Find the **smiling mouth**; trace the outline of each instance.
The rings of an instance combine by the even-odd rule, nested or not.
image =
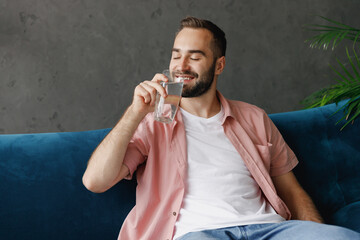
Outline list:
[[[195,76],[191,75],[177,74],[175,74],[175,79],[178,81],[184,81],[182,82],[187,83],[193,80],[194,78],[195,80]]]

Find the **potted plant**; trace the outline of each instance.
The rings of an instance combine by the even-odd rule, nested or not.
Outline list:
[[[302,103],[308,108],[320,107],[332,103],[338,103],[344,99],[348,99],[344,106],[338,110],[344,110],[344,116],[340,119],[338,123],[345,119],[346,121],[341,130],[360,116],[360,59],[357,53],[359,49],[357,44],[360,39],[360,30],[333,20],[319,16],[329,24],[327,25],[320,25],[314,24],[306,26],[306,29],[316,32],[316,35],[306,40],[310,45],[311,48],[317,48],[327,50],[330,46],[332,50],[337,46],[345,39],[351,40],[353,42],[351,51],[347,47],[346,49],[347,63],[343,64],[337,57],[336,60],[339,66],[335,67],[330,65],[336,76],[337,83],[315,92],[303,100]]]

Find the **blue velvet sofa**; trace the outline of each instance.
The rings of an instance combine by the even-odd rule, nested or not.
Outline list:
[[[120,228],[125,217],[135,203],[135,195],[136,181],[123,181],[105,193],[95,194],[88,191],[82,186],[82,176],[91,153],[110,129],[103,129],[94,131],[53,133],[0,135],[0,239],[116,239]],[[300,162],[295,171],[297,178],[313,199],[327,223],[344,226],[360,232],[360,120],[340,131],[340,125],[335,125],[341,114],[331,115],[338,108],[334,103],[321,108],[276,114],[270,116],[298,157]]]

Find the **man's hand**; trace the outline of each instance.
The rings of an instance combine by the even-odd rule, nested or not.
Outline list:
[[[145,81],[139,84],[135,89],[134,94],[133,101],[130,107],[134,114],[138,114],[138,116],[142,118],[147,114],[150,112],[154,111],[154,107],[156,98],[156,93],[159,92],[159,94],[165,98],[167,95],[165,89],[159,84],[161,80],[162,81],[167,82],[168,80],[166,76],[162,74],[156,74],[152,80],[150,81]]]

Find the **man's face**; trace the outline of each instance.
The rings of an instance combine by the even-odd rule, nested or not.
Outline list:
[[[213,37],[210,31],[203,29],[185,28],[179,32],[175,39],[169,68],[174,78],[179,77],[184,78],[184,85],[182,95],[184,97],[195,97],[200,96],[208,91],[212,84],[213,83],[216,63],[213,52],[211,49],[211,42]]]

